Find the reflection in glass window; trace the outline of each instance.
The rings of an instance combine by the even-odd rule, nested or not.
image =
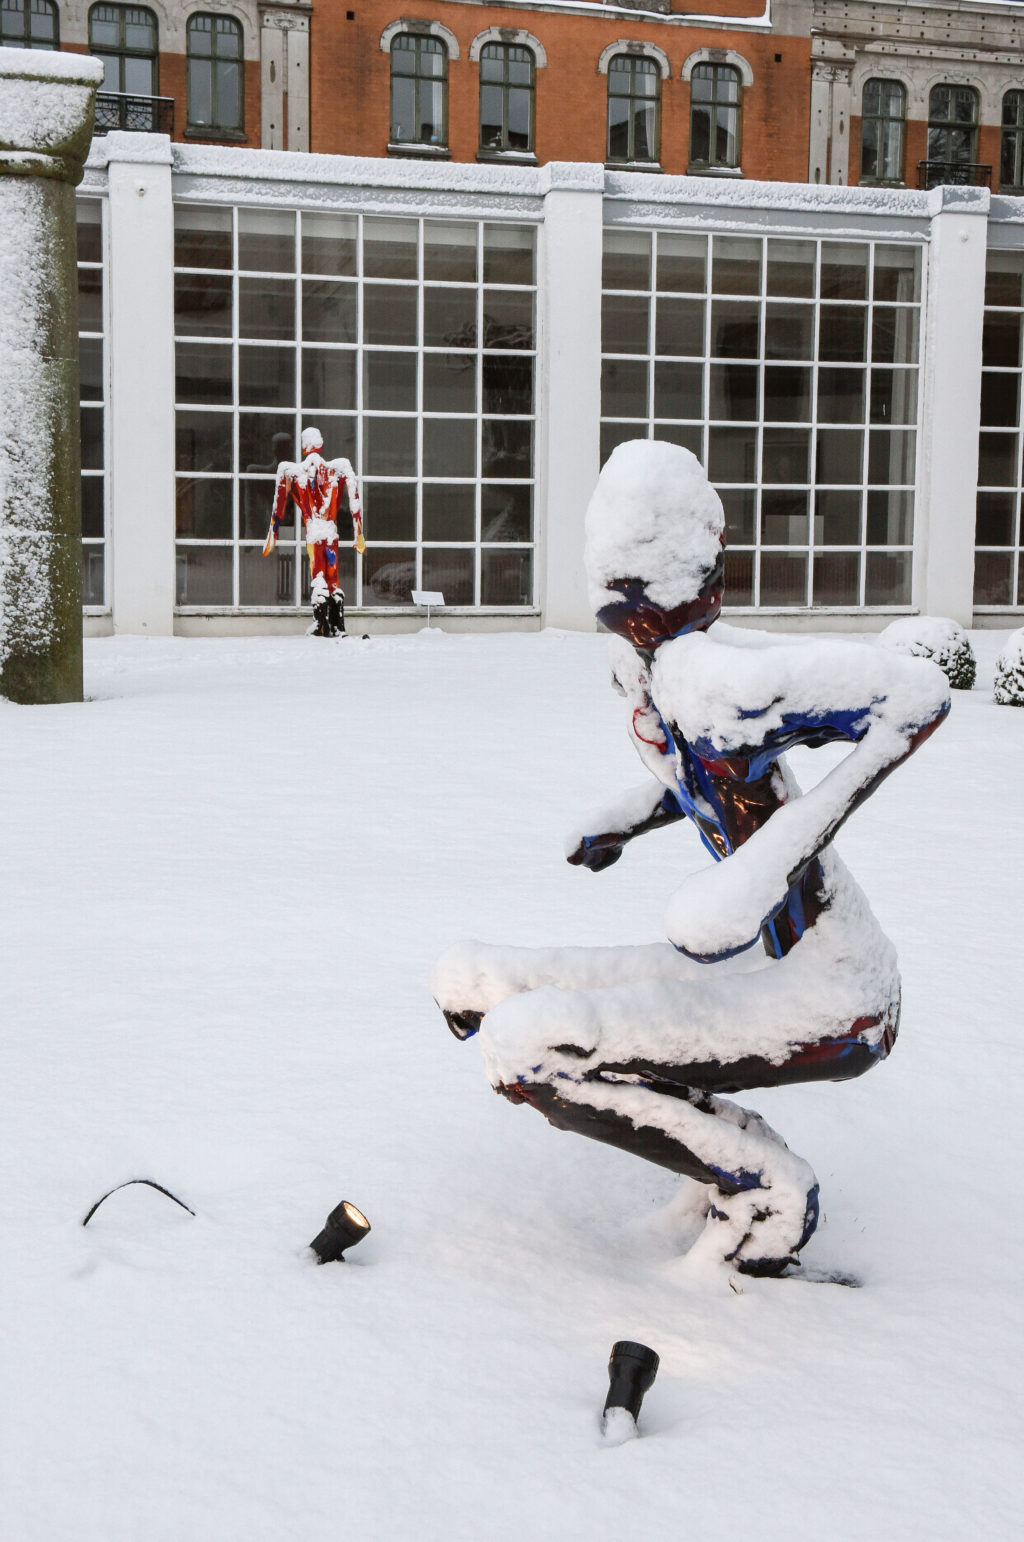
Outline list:
[[[906,243],[776,238],[612,229],[605,236],[602,350],[602,461],[623,441],[651,437],[686,446],[701,460],[722,498],[727,518],[727,604],[782,608],[909,605],[915,481],[921,250]]]
[[[994,250],[988,253],[982,360],[981,420],[975,546],[974,602],[981,610],[1018,608],[1024,601],[1024,532],[1021,528],[1022,464],[1021,419],[1021,339],[1024,316],[1024,253]]]
[[[1024,90],[1011,90],[1004,95],[1002,106],[1002,127],[999,183],[1002,190],[1017,192],[1024,191]]]
[[[178,606],[295,609],[309,600],[298,520],[285,523],[273,561],[261,559],[279,461],[296,459],[301,429],[313,422],[324,436],[327,457],[348,456],[363,481],[367,553],[359,558],[344,542],[339,557],[349,606],[409,606],[412,588],[440,588],[450,606],[532,605],[535,375],[535,231],[529,226],[451,219],[394,218],[261,208],[224,209],[178,203],[175,212]],[[90,394],[87,440],[93,454],[102,437],[97,400]],[[94,393],[95,357],[87,352],[82,379]]]
[[[655,61],[642,55],[618,54],[610,60],[608,71],[607,161],[612,162],[657,162],[659,154],[660,71]]]
[[[906,112],[906,91],[901,82],[873,77],[864,84],[862,102],[860,182],[903,183],[904,135]]]
[[[738,168],[740,163],[740,119],[742,86],[739,70],[730,65],[700,64],[694,67],[691,77],[690,170]]]
[[[103,62],[105,75],[100,89],[105,92],[149,96],[157,94],[157,19],[149,8],[112,4],[96,4],[89,11],[89,41],[91,53]]]
[[[0,0],[0,45],[7,47],[54,49],[59,47],[59,28],[57,7],[53,0]]]
[[[944,181],[966,181],[966,168],[976,161],[976,146],[979,106],[978,92],[972,87],[947,84],[932,87],[929,98],[928,147],[927,159],[942,166]]]
[[[391,46],[391,118],[390,139],[393,144],[415,144],[444,148],[447,143],[447,79],[448,55],[445,43],[434,37],[411,33],[400,33],[393,40]]]
[[[480,149],[486,151],[528,153],[533,150],[534,58],[529,49],[519,45],[490,43],[484,46],[480,56]]]
[[[197,13],[189,17],[187,25],[187,114],[189,127],[213,130],[241,132],[243,125],[243,60],[242,29],[239,22],[228,17]]]
[[[105,602],[105,535],[106,515],[105,440],[104,436],[106,387],[103,293],[104,289],[102,204],[98,199],[77,199],[77,242],[79,297],[79,325],[82,537],[82,602],[85,607],[102,607]]]

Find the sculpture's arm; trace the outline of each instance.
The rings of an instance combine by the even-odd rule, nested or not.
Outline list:
[[[931,735],[950,709],[946,680],[936,668],[912,681],[917,690],[884,696],[864,711],[854,750],[810,792],[785,804],[737,850],[715,867],[694,874],[671,898],[666,916],[667,934],[675,946],[690,956],[710,961],[738,953],[758,940],[762,926],[784,907],[790,887],[831,840],[856,808]],[[820,719],[809,721],[807,738],[817,737]],[[714,770],[728,772],[728,760],[714,763]]]
[[[329,463],[332,468],[337,470],[346,492],[353,529],[353,546],[361,555],[365,550],[365,542],[362,525],[362,511],[358,479],[350,462],[345,457],[339,457]]]
[[[275,496],[269,531],[262,554],[266,556],[272,553],[275,548],[280,527],[283,520],[293,483],[293,477],[288,463],[282,463],[278,469]]]
[[[678,803],[669,789],[654,782],[647,782],[640,787],[632,789],[613,803],[595,811],[567,835],[565,845],[567,859],[570,864],[583,866],[592,871],[600,871],[618,861],[626,844],[637,836],[675,822],[683,817]]]

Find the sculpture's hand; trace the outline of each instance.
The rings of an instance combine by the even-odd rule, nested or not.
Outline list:
[[[572,865],[582,866],[593,872],[601,871],[617,862],[621,856],[624,848],[622,836],[613,833],[583,837],[573,851],[567,854],[567,861]]]

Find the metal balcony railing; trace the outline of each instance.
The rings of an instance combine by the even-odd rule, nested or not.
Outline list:
[[[991,186],[992,166],[976,163],[930,160],[918,162],[918,189],[928,189],[943,185]]]
[[[99,92],[97,96],[94,134],[98,136],[113,130],[123,130],[172,134],[174,123],[174,99],[155,96],[142,96],[119,93]]]

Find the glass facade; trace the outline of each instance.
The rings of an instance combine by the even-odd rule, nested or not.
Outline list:
[[[636,54],[617,54],[609,62],[608,75],[607,160],[611,163],[657,163],[659,155],[659,130],[661,78],[658,65],[650,58]]]
[[[105,433],[107,382],[104,339],[105,327],[103,249],[103,203],[98,199],[79,198],[77,205],[81,453],[81,489],[83,545],[82,574],[83,606],[96,607],[105,605],[106,462]]]
[[[904,607],[911,601],[921,287],[921,250],[909,244],[746,237],[619,228],[605,232],[602,333],[602,461],[624,439],[651,437],[683,444],[702,460],[725,505],[728,532],[726,604],[766,607]]]
[[[448,606],[515,608],[533,605],[535,386],[535,234],[532,226],[177,204],[175,212],[177,603],[182,608],[294,608],[308,601],[308,576],[297,522],[283,526],[274,556],[262,558],[278,461],[297,459],[301,428],[314,425],[323,433],[325,458],[349,457],[361,477],[367,550],[358,558],[341,529],[341,578],[350,606],[409,606],[414,587],[441,590]]]
[[[901,184],[903,179],[904,141],[906,110],[906,91],[901,82],[874,77],[865,82],[862,100],[860,181]]]
[[[1009,608],[1024,605],[1024,568],[1021,561],[1024,536],[1021,527],[1022,452],[1021,431],[1021,343],[1024,320],[1024,252],[989,251],[987,262],[984,322],[974,596],[978,608]]]

